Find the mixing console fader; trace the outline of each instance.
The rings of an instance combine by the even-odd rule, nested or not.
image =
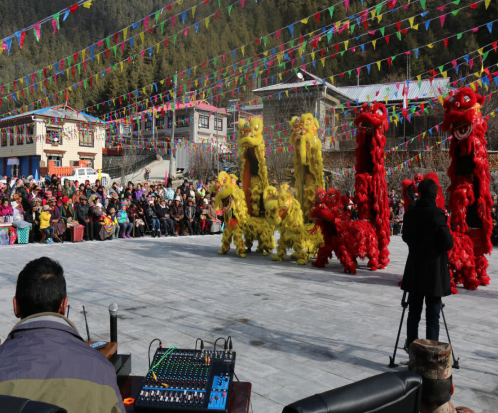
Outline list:
[[[151,369],[145,378],[142,388],[135,402],[135,411],[142,412],[184,413],[191,412],[228,412],[229,400],[232,391],[233,375],[235,364],[235,352],[227,351],[199,350],[185,350],[177,349],[173,351],[159,347],[155,354]]]

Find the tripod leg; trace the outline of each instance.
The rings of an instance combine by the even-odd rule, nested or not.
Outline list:
[[[447,333],[448,341],[451,346],[452,350],[453,362],[453,368],[458,369],[460,368],[459,363],[459,357],[458,360],[455,356],[449,333],[443,309],[444,309],[445,305],[443,303],[441,306],[441,312],[443,319],[445,327]]]
[[[401,304],[403,308],[402,314],[400,322],[399,328],[395,345],[393,355],[392,357],[388,357],[390,358],[390,362],[388,366],[390,368],[394,368],[399,366],[395,363],[395,359],[398,345],[404,317],[406,309],[406,308],[408,304],[405,300],[407,292],[405,291],[403,295],[402,302]]]

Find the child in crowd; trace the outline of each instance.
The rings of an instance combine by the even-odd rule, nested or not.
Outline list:
[[[43,205],[42,211],[40,214],[40,229],[46,236],[45,242],[48,243],[52,243],[54,239],[52,239],[54,231],[50,224],[51,217],[50,210],[51,209],[49,205],[45,205],[44,207]]]
[[[122,201],[120,205],[121,205],[121,209],[118,213],[117,218],[117,220],[120,226],[121,238],[132,238],[130,234],[131,234],[133,228],[133,224],[130,223],[127,212],[127,206],[126,202]]]

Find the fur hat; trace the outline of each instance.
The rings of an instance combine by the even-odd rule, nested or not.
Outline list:
[[[446,379],[452,376],[452,349],[450,344],[431,340],[417,339],[410,345],[409,354],[409,362],[408,369],[419,374],[424,378],[433,380],[440,379]]]
[[[42,209],[44,211],[48,211],[50,210],[50,206],[48,205],[44,205]]]
[[[36,206],[37,206],[37,202],[34,198],[30,203],[30,205],[31,207]]]
[[[204,198],[203,201],[204,204],[208,204],[209,203],[208,199]]]
[[[174,200],[177,201],[181,201],[181,200],[180,196],[176,196]]]
[[[116,192],[112,192],[111,195],[112,198],[117,200],[118,198],[119,200],[119,197],[117,193]]]
[[[87,197],[83,195],[79,197],[79,200],[82,201],[88,201]]]

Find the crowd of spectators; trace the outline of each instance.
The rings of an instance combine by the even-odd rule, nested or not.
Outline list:
[[[129,182],[125,188],[115,181],[108,190],[97,180],[95,184],[74,182],[66,180],[62,186],[58,176],[54,175],[36,183],[31,177],[27,179],[6,179],[6,183],[0,183],[0,224],[11,223],[12,227],[19,229],[29,228],[29,242],[41,241],[45,243],[62,242],[69,239],[72,226],[84,230],[84,240],[88,241],[149,236],[156,237],[166,236],[205,235],[221,232],[223,215],[215,207],[214,194],[210,193],[209,187],[201,182],[196,188],[192,182],[185,180],[182,185],[174,190],[170,181],[167,185]]]

